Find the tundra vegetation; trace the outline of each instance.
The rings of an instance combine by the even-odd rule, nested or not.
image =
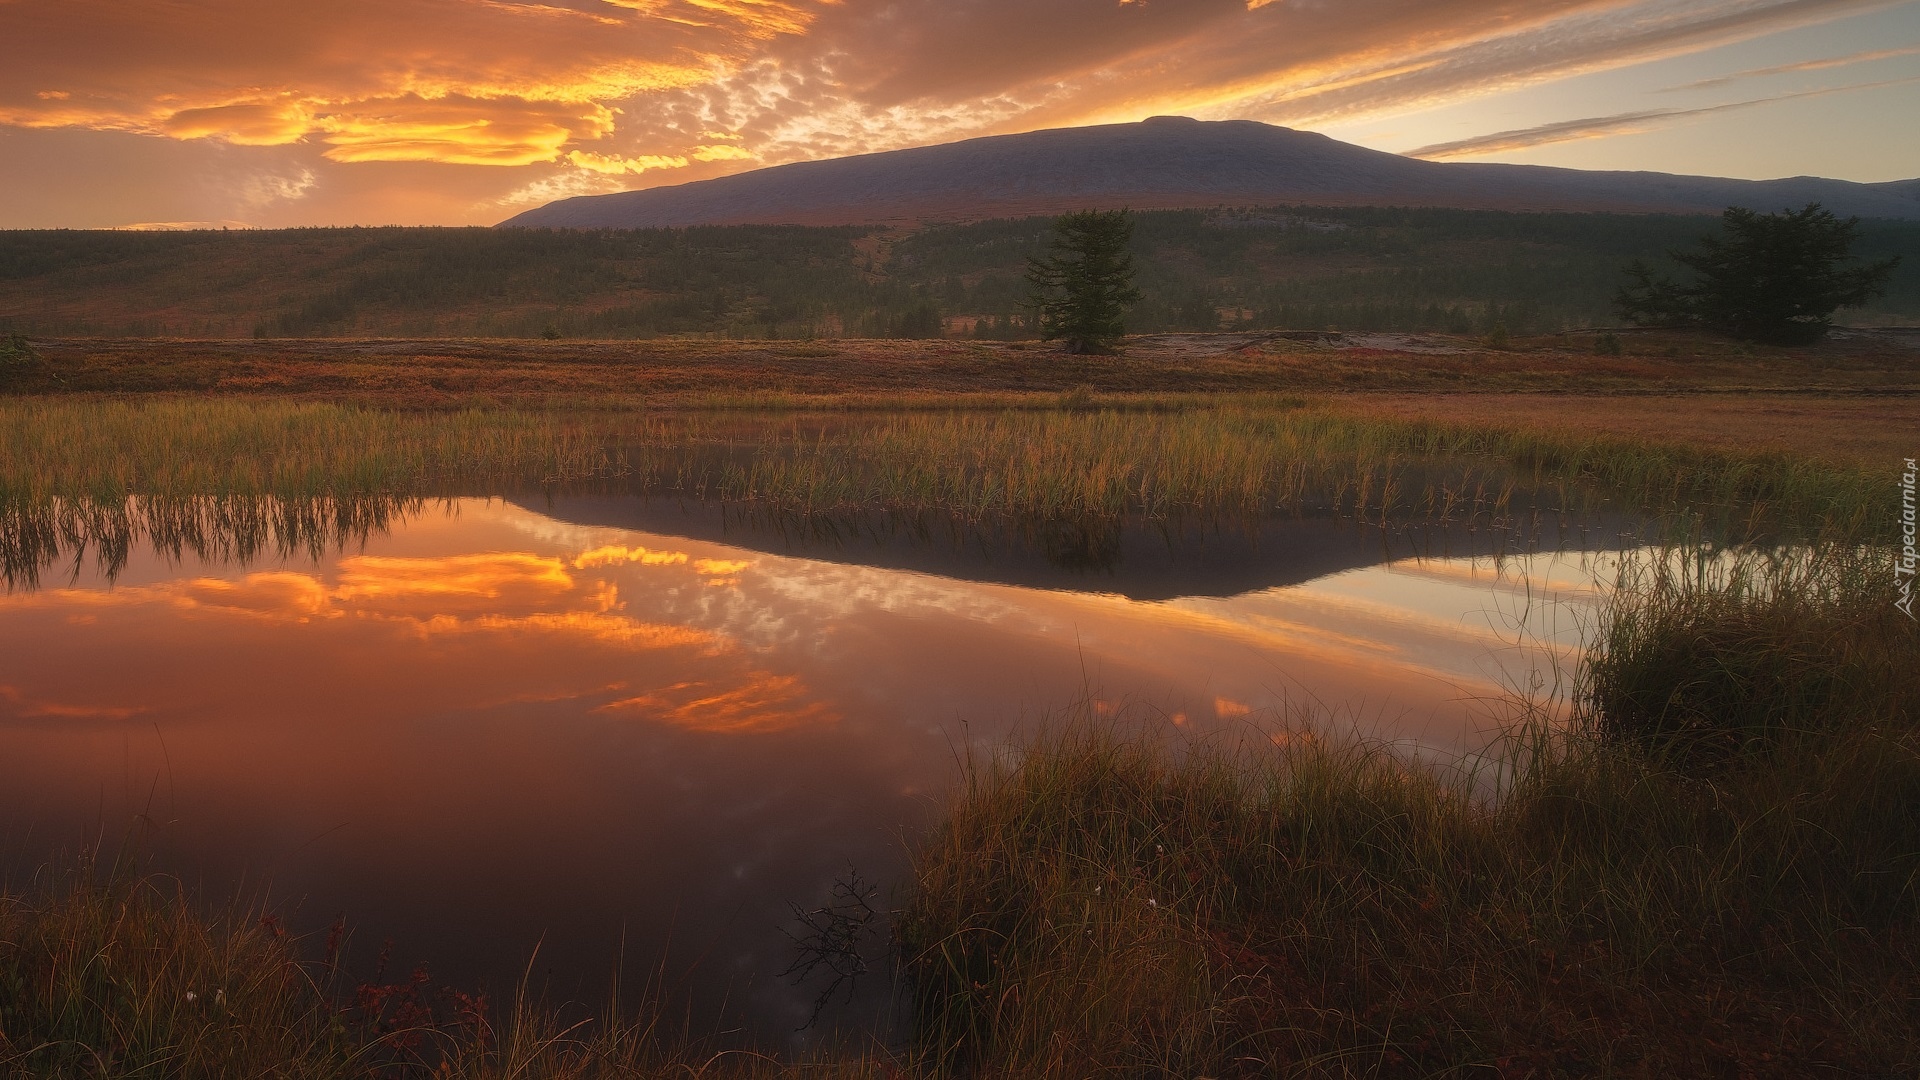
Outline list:
[[[16,888],[0,900],[0,1069],[24,1076],[1402,1076],[1905,1075],[1920,1063],[1920,633],[1893,605],[1894,518],[1886,470],[1868,462],[1552,426],[1438,420],[1359,405],[1274,397],[1080,397],[957,408],[777,412],[491,409],[404,412],[338,403],[267,399],[107,400],[54,397],[0,401],[0,527],[13,583],[88,544],[107,559],[142,535],[163,545],[331,546],[376,529],[424,499],[531,489],[692,492],[803,514],[878,512],[1028,520],[1335,511],[1353,517],[1500,515],[1519,488],[1610,502],[1660,517],[1670,542],[1628,562],[1589,634],[1587,660],[1560,697],[1515,693],[1509,738],[1477,764],[1417,764],[1380,747],[1330,740],[1302,713],[1240,743],[1178,741],[1145,718],[1100,719],[1072,710],[1027,743],[969,761],[940,825],[914,840],[914,873],[892,901],[912,1036],[903,1045],[850,1045],[818,1060],[775,1060],[690,1033],[645,997],[580,1024],[526,992],[494,1003],[407,977],[340,971],[337,933],[291,937],[269,912],[225,906],[107,859]]]

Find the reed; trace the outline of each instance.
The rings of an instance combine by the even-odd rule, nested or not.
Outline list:
[[[1920,713],[1920,630],[1898,607],[1894,549],[1887,547],[1826,543],[1803,547],[1714,550],[1692,546],[1662,550],[1624,564],[1621,578],[1610,591],[1585,667],[1577,719],[1600,735],[1699,767],[1757,754],[1796,753],[1845,733],[1883,731],[1910,736]]]
[[[533,487],[679,493],[760,502],[804,514],[878,509],[1037,519],[1332,511],[1357,516],[1502,514],[1518,493],[1571,508],[1602,506],[1707,519],[1737,536],[1812,527],[1859,539],[1887,539],[1883,483],[1862,469],[1785,455],[1728,452],[1655,441],[1402,419],[1343,405],[1305,405],[1294,399],[1221,397],[1093,400],[1083,405],[1042,398],[1041,407],[807,411],[515,409],[409,412],[270,399],[0,400],[0,503],[65,498],[107,504],[133,496],[432,496],[497,494]]]

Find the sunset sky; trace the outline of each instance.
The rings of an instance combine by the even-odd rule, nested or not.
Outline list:
[[[783,162],[1174,113],[1209,119],[1247,118],[1314,130],[1373,148],[1443,159],[1672,171],[1755,178],[1811,174],[1871,182],[1920,176],[1920,0],[448,0],[0,0],[0,227],[117,227],[135,225],[489,224],[557,197],[677,183]]]

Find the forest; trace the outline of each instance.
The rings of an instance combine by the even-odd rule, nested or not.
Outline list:
[[[399,337],[622,338],[1030,337],[1025,261],[1046,249],[1052,219],[1040,217],[913,228],[737,226],[644,230],[369,228],[156,232],[0,231],[0,330],[31,335],[232,338]],[[1667,253],[1719,228],[1710,216],[1280,207],[1138,212],[1132,246],[1142,300],[1127,321],[1132,332],[1298,329],[1537,333],[1619,323],[1611,305],[1624,264],[1639,258],[1664,266]],[[1867,308],[1840,313],[1843,324],[1912,323],[1920,312],[1920,223],[1868,221],[1856,254],[1868,259],[1908,254],[1883,295]]]

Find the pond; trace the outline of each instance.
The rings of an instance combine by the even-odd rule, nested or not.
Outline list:
[[[53,858],[125,845],[212,898],[264,890],[298,931],[320,932],[342,913],[354,929],[352,964],[367,973],[390,940],[393,971],[427,961],[437,981],[509,995],[523,976],[553,999],[602,1000],[613,976],[687,1005],[695,1033],[727,1029],[767,1045],[805,1044],[826,1027],[883,1028],[887,988],[875,982],[803,1033],[820,987],[781,976],[794,959],[792,904],[819,905],[848,870],[897,889],[914,835],[935,821],[969,754],[989,753],[1075,707],[1200,739],[1289,738],[1304,724],[1448,759],[1478,751],[1498,734],[1509,690],[1551,685],[1576,659],[1582,613],[1636,534],[1632,521],[1524,511],[1497,525],[1364,525],[1322,514],[1207,527],[1148,522],[997,529],[885,516],[822,523],[691,501],[580,497],[418,503],[384,517],[348,544],[304,550],[131,539],[113,558],[48,565],[0,598],[0,872],[16,886]]]

